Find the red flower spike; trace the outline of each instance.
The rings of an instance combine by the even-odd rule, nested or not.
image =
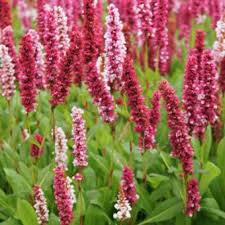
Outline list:
[[[190,142],[190,138],[188,134],[188,129],[185,123],[185,119],[183,114],[180,108],[179,107],[180,101],[179,103],[179,98],[176,96],[175,91],[170,85],[167,81],[162,81],[159,86],[159,89],[164,100],[166,106],[166,110],[168,114],[168,125],[170,129],[170,132],[169,137],[172,148],[172,155],[180,160],[182,164],[183,170],[185,174],[192,174],[193,172],[193,158],[194,152]]]

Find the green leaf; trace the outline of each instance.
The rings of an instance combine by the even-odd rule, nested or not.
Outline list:
[[[160,222],[169,220],[171,219],[180,213],[183,209],[183,203],[177,198],[173,198],[165,201],[158,205],[158,206],[152,213],[151,217],[140,223],[138,224],[140,225],[144,225],[144,224]]]
[[[78,215],[81,216],[85,215],[85,203],[83,195],[81,192],[79,192],[78,197],[77,203],[77,207],[76,210]]]
[[[222,182],[221,183],[223,190],[225,190],[225,186],[224,182],[225,178],[225,136],[220,142],[217,149],[217,163],[219,167],[221,170],[221,175],[220,177]]]
[[[206,163],[209,157],[210,150],[212,145],[212,131],[211,126],[208,126],[206,130],[205,137],[204,141],[201,147],[201,160],[200,160],[202,164]]]
[[[1,211],[5,214],[9,216],[13,216],[14,212],[15,214],[15,209],[13,207],[11,203],[13,199],[8,196],[1,190],[0,191],[0,201]]]
[[[9,218],[7,221],[0,223],[0,225],[21,225],[21,223],[19,221],[12,218]]]
[[[91,204],[88,208],[87,212],[86,213],[84,225],[107,225],[112,224],[110,219],[106,213],[102,210],[96,206],[92,205]]]
[[[203,168],[204,173],[201,177],[200,182],[200,190],[201,194],[204,194],[207,190],[210,184],[213,180],[214,179],[218,176],[219,176],[221,172],[219,168],[214,164],[212,162],[208,162]]]
[[[24,225],[38,225],[37,221],[36,214],[32,206],[25,200],[18,199],[17,204],[17,210],[16,214],[17,218],[21,220],[23,224]]]
[[[212,208],[208,207],[202,207],[201,210],[207,212],[205,213],[210,213],[222,218],[225,219],[225,212],[224,212],[219,209]]]
[[[179,214],[176,218],[176,222],[175,225],[191,225],[191,218],[187,217],[184,213]]]
[[[158,187],[163,181],[168,181],[169,179],[168,177],[158,174],[149,174],[151,175],[147,176],[147,180],[151,185],[154,189]]]
[[[59,218],[53,213],[51,213],[49,217],[49,220],[48,225],[59,225],[60,223]]]
[[[24,177],[23,177],[14,171],[15,170],[9,169],[4,169],[4,170],[6,174],[7,179],[10,185],[13,190],[14,193],[19,196],[26,196],[32,192],[32,188],[31,187],[27,182]]]
[[[191,140],[192,146],[193,146],[196,157],[200,162],[201,158],[201,144],[198,138],[192,137]]]

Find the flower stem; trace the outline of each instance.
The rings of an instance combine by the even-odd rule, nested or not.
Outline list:
[[[112,180],[114,169],[114,145],[111,152],[111,162],[108,181],[108,186],[111,187],[112,187]],[[113,141],[114,143],[115,139],[115,127],[113,123],[111,126],[111,130]]]
[[[54,110],[55,112],[55,107],[51,107],[51,111],[52,123],[52,136],[54,142],[55,140],[55,115]]]

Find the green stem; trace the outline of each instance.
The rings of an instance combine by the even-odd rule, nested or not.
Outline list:
[[[13,134],[13,128],[12,130],[13,124],[12,125],[13,118],[12,120],[13,115],[12,111],[11,102],[9,101],[7,101],[8,108],[9,120],[9,130],[10,138],[12,138]]]
[[[51,107],[51,111],[52,125],[52,133],[53,143],[55,140],[55,114],[54,110],[55,112],[55,107]]]
[[[112,180],[114,169],[114,145],[111,152],[111,159],[109,175],[108,183],[108,187],[110,187],[111,189],[112,185]],[[113,140],[113,144],[115,140],[115,126],[113,123],[111,126],[111,131]]]
[[[30,123],[29,118],[29,113],[26,113],[25,123],[25,127],[27,130],[30,137],[31,135]]]

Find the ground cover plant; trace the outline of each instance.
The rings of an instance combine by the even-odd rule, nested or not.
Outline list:
[[[0,0],[0,134],[0,225],[148,225],[221,225],[225,224],[225,89],[225,2],[221,0],[83,0]]]

